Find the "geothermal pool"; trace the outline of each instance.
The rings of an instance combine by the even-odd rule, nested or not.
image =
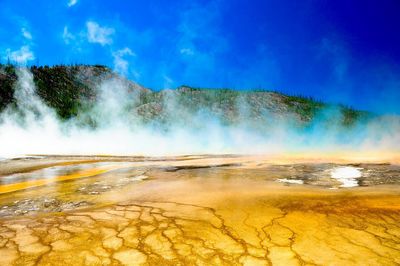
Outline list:
[[[36,156],[0,161],[0,265],[396,265],[400,264],[400,166],[395,163],[381,163],[300,159],[292,160],[257,156],[206,155],[202,156],[156,157],[70,156]]]

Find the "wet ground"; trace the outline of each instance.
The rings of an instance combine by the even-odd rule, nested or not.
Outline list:
[[[395,163],[331,162],[304,160],[273,160],[269,158],[250,156],[206,156],[156,157],[93,157],[35,156],[0,162],[0,265],[396,265],[400,264],[400,166]]]

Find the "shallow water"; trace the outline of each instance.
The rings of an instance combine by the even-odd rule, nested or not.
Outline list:
[[[0,177],[0,265],[178,265],[400,265],[400,192],[398,184],[399,169],[397,165],[382,164],[294,163],[277,164],[267,160],[232,156],[188,156],[184,157],[134,160],[103,158],[89,164],[86,158],[74,158],[73,163],[64,163],[72,158],[47,158],[18,161],[18,167],[14,167],[15,161],[0,166],[14,172]],[[37,166],[33,171],[18,173],[19,166],[27,164]],[[351,182],[358,187],[346,187],[344,182]],[[51,161],[51,165],[43,164],[43,160]]]

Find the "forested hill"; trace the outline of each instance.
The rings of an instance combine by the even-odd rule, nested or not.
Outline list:
[[[342,125],[349,126],[362,119],[367,118],[370,114],[366,112],[361,112],[345,106],[328,104],[310,98],[286,95],[277,92],[262,90],[244,90],[196,88],[188,86],[183,86],[173,89],[154,91],[124,78],[105,66],[97,65],[77,65],[67,66],[62,65],[58,66],[34,66],[28,67],[32,74],[38,96],[42,99],[45,104],[54,109],[59,117],[65,120],[72,118],[88,110],[99,98],[99,86],[105,82],[109,81],[109,89],[116,90],[123,88],[130,93],[135,94],[135,100],[130,106],[132,115],[138,116],[145,121],[167,121],[174,118],[174,112],[179,113],[183,111],[189,114],[205,111],[209,114],[214,115],[226,123],[240,123],[244,120],[250,120],[254,123],[261,123],[270,117],[279,118],[290,118],[304,124],[312,121],[317,118],[326,117],[327,112],[332,114]],[[0,65],[0,112],[15,104],[14,94],[18,78],[16,66],[11,65]],[[119,86],[113,87],[113,82]]]

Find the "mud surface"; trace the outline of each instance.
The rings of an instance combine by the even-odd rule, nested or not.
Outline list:
[[[307,162],[278,164],[270,161],[238,156],[188,156],[183,158],[144,160],[113,160],[109,158],[91,163],[85,158],[72,158],[75,163],[65,164],[69,159],[59,158],[50,165],[42,166],[43,159],[50,162],[52,158],[29,159],[29,164],[34,166],[35,159],[38,164],[34,171],[1,176],[0,193],[0,265],[396,265],[400,264],[400,194],[398,183],[399,167],[395,164]],[[344,187],[343,184],[351,184],[355,187]]]

